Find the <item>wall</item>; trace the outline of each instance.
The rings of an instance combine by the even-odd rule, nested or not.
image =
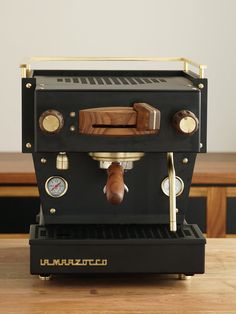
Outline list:
[[[0,151],[20,151],[21,145],[21,123],[20,72],[18,68],[19,63],[27,56],[38,55],[62,55],[101,56],[105,55],[116,56],[185,56],[208,65],[207,75],[209,79],[209,120],[208,145],[209,151],[236,151],[236,125],[235,121],[236,111],[236,96],[234,82],[234,75],[236,68],[235,56],[236,52],[235,36],[236,22],[235,16],[236,8],[236,1],[204,0],[195,1],[191,0],[121,0],[117,1],[109,0],[92,1],[88,0],[43,0],[39,1],[27,0],[0,0],[0,31],[1,51],[0,66],[1,70],[0,81]]]

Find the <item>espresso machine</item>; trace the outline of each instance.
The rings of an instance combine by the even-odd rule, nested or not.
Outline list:
[[[188,198],[196,155],[206,151],[207,103],[207,81],[204,77],[204,66],[185,58],[91,58],[54,58],[34,57],[28,62],[21,65],[22,75],[22,153],[32,153],[40,197],[41,207],[35,224],[30,226],[30,274],[39,275],[41,279],[48,279],[54,274],[115,273],[141,273],[178,274],[181,279],[204,272],[205,239],[197,225],[185,222],[185,214],[188,209]],[[33,63],[55,62],[122,62],[123,66],[128,62],[153,62],[174,62],[183,64],[183,68],[176,70],[126,70],[76,70],[32,68]]]

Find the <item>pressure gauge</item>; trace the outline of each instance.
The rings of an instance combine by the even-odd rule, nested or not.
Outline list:
[[[175,179],[175,190],[176,196],[177,196],[181,195],[184,189],[184,183],[182,179],[180,177],[176,176]],[[162,181],[161,186],[162,190],[165,195],[169,196],[169,177],[167,177]]]
[[[63,196],[66,192],[68,188],[68,184],[66,180],[63,178],[59,176],[53,176],[49,178],[48,178],[45,184],[45,189],[49,196],[56,198]]]

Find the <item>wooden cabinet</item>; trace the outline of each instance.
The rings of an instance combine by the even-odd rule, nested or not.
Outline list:
[[[190,202],[189,211],[187,215],[188,222],[198,223],[208,237],[215,237],[236,236],[236,153],[210,153],[198,155],[190,192]],[[39,204],[38,193],[32,160],[30,154],[6,153],[0,153],[0,203],[5,200],[5,205],[8,198],[21,198],[16,204],[20,204],[23,198],[30,198],[34,199],[35,204],[28,216],[26,211],[24,211],[24,216],[18,224],[25,224],[24,228],[18,230],[26,230],[29,223],[33,223],[32,218],[32,211],[34,216],[38,209]],[[31,202],[24,202],[21,206],[32,206]],[[1,216],[4,224],[4,208],[2,204],[3,212]],[[9,224],[9,232],[15,232]],[[8,228],[4,227],[1,232],[6,232]],[[20,210],[15,207],[15,211]],[[12,207],[11,211],[14,211]]]

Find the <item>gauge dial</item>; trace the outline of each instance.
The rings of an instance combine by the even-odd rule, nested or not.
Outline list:
[[[59,176],[53,176],[49,178],[48,178],[45,184],[45,188],[46,192],[52,197],[56,197],[55,198],[63,196],[66,192],[68,188],[68,184],[66,180],[63,178]]]
[[[175,188],[176,196],[177,196],[181,195],[184,189],[184,184],[183,180],[179,177],[176,176],[175,179]],[[162,181],[161,186],[162,190],[165,195],[169,196],[169,178],[167,177]]]

